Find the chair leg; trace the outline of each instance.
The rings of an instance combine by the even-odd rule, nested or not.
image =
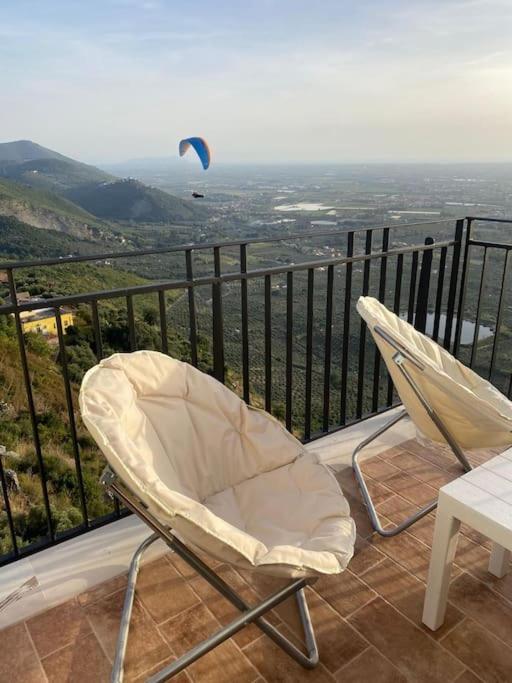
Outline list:
[[[359,464],[359,456],[363,449],[400,420],[407,415],[407,411],[403,410],[357,446],[353,453],[352,460],[353,469],[373,527],[381,536],[388,537],[397,535],[428,514],[437,507],[437,499],[431,502],[399,524],[389,529],[384,529],[381,524]],[[394,359],[400,370],[422,404],[430,418],[445,438],[452,451],[466,473],[472,469],[471,465],[463,452],[435,411],[431,409],[407,371],[403,365],[403,360],[400,354],[395,354]]]
[[[373,527],[377,533],[385,537],[395,536],[428,514],[437,507],[437,501],[433,501],[419,510],[415,513],[399,524],[389,529],[385,529],[381,523],[364,478],[359,462],[359,457],[363,449],[407,415],[405,409],[385,424],[359,444],[353,452],[352,461],[353,470],[356,478]]]
[[[319,654],[312,622],[310,616],[304,589],[302,589],[296,593],[296,597],[305,640],[305,643],[308,654],[307,660],[304,659],[304,655],[299,651],[301,657],[297,658],[296,654],[297,650],[294,645],[288,653],[306,668],[313,668],[319,663]],[[292,644],[280,634],[279,635],[288,644]]]
[[[115,658],[111,676],[112,683],[121,683],[123,679],[123,670],[128,638],[131,617],[135,595],[135,588],[142,557],[151,544],[159,538],[158,534],[154,533],[142,542],[133,555],[130,565],[128,576],[128,580],[123,607],[120,626],[116,646]]]
[[[273,638],[288,654],[306,668],[313,668],[318,662],[318,653],[309,615],[303,592],[303,579],[293,582],[268,598],[257,606],[245,612],[226,626],[200,643],[178,659],[148,679],[147,683],[161,683],[182,671],[191,664],[248,625],[253,622],[260,626],[261,615],[285,600],[295,592],[301,608],[301,617],[308,645],[312,649],[308,658],[286,638],[276,631],[279,636],[279,642]]]
[[[306,585],[306,580],[298,580],[303,586],[298,586],[296,595],[308,652],[307,656],[296,647],[271,624],[265,618],[259,618],[255,620],[256,625],[279,646],[305,668],[314,668],[319,661],[318,652],[305,597],[302,590]],[[233,604],[236,608],[243,612],[251,608],[228,584],[183,543],[177,538],[171,534],[167,533],[164,538],[172,549],[214,588]]]
[[[169,679],[248,625],[254,623],[280,647],[305,668],[313,668],[318,664],[319,658],[317,646],[304,592],[306,579],[297,579],[264,600],[255,607],[250,607],[210,568],[201,561],[191,550],[176,539],[169,546],[202,575],[213,586],[241,610],[241,615],[150,678],[147,683],[158,683]],[[111,683],[123,683],[123,669],[136,584],[141,559],[147,548],[161,536],[156,533],[149,537],[138,547],[131,561],[128,580],[116,649],[116,654],[111,676]],[[304,631],[305,641],[307,651],[306,655],[266,620],[261,616],[294,594],[295,594]]]

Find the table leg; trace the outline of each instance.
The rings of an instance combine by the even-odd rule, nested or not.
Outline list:
[[[496,543],[493,543],[491,555],[488,567],[489,572],[501,579],[508,572],[511,558],[511,552]]]
[[[438,507],[427,587],[424,604],[423,617],[423,623],[433,630],[437,630],[444,622],[452,565],[457,545],[460,521],[442,509]]]

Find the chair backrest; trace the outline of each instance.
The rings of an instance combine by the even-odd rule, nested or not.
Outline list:
[[[393,359],[398,349],[384,338],[387,335],[419,362],[405,361],[405,366],[423,395],[442,420],[461,448],[480,448],[512,444],[512,403],[493,386],[461,363],[431,339],[418,331],[406,321],[397,316],[372,297],[361,297],[357,304],[357,310],[367,324],[386,364],[401,400],[418,429],[427,437],[436,441],[445,441],[429,417]]]
[[[84,376],[80,393],[80,406],[84,422],[104,453],[113,470],[128,484],[131,478],[137,488],[151,485],[151,480],[158,480],[168,488],[197,501],[202,501],[209,496],[259,474],[292,462],[303,450],[302,444],[284,429],[280,423],[265,412],[249,407],[224,385],[188,364],[154,351],[140,351],[130,354],[116,354],[102,361]]]

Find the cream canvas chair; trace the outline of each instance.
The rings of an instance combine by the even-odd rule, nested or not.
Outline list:
[[[109,465],[102,481],[119,500],[139,516],[155,532],[136,551],[131,565],[112,678],[113,682],[122,680],[123,664],[139,562],[146,548],[159,537],[242,612],[241,616],[152,677],[150,681],[165,681],[253,621],[302,666],[312,668],[319,660],[303,588],[318,575],[342,573],[352,556],[356,530],[346,501],[333,475],[268,413],[249,407],[221,383],[187,364],[150,350],[127,354],[115,354],[86,373],[79,396],[83,420],[106,457]],[[249,606],[195,553],[197,549],[233,566],[290,578],[288,585],[256,606]],[[295,593],[304,628],[307,656],[263,618],[263,614]]]
[[[463,450],[475,448],[487,448],[512,444],[512,403],[493,386],[457,360],[448,352],[408,323],[391,312],[376,299],[369,297],[360,297],[356,308],[367,324],[384,360],[405,410],[360,444],[353,453],[353,468],[375,530],[383,536],[394,536],[436,508],[437,501],[433,501],[395,527],[384,530],[380,522],[359,464],[359,458],[362,450],[399,420],[408,414],[420,433],[432,441],[448,444],[465,472],[472,468]]]

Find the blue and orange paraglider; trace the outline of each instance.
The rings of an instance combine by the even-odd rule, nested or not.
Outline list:
[[[204,170],[208,169],[210,162],[210,150],[206,141],[200,137],[190,137],[180,141],[179,146],[179,152],[180,156],[184,155],[190,147],[193,147],[197,154],[202,164]]]

